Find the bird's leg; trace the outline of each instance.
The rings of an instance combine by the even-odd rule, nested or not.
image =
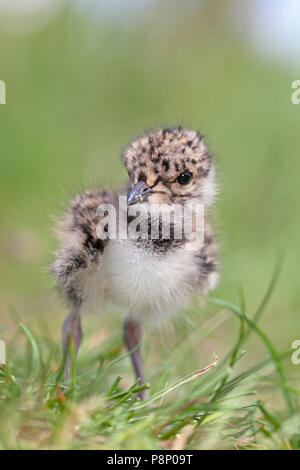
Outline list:
[[[69,314],[66,319],[63,325],[62,330],[62,345],[64,357],[65,358],[67,354],[65,372],[65,381],[69,381],[71,367],[70,346],[70,341],[73,341],[75,354],[77,354],[77,352],[81,343],[83,335],[81,327],[81,320],[79,311],[76,309]]]
[[[145,383],[142,364],[140,346],[138,346],[141,340],[142,336],[142,329],[139,323],[129,318],[124,320],[123,329],[123,335],[125,344],[128,349],[131,353],[131,358],[136,375],[136,377],[140,379],[140,384]],[[147,399],[148,394],[146,389],[142,391],[137,395],[143,400]]]

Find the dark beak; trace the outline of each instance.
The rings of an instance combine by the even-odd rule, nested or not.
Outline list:
[[[141,201],[146,198],[150,195],[153,194],[153,191],[145,182],[141,181],[131,190],[127,196],[127,204],[130,205],[136,204],[139,201]]]

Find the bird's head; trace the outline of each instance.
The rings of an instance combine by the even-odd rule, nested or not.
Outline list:
[[[198,202],[208,205],[212,202],[215,192],[215,174],[213,160],[202,138],[197,132],[180,128],[162,129],[149,133],[135,140],[127,149],[124,154],[124,160],[130,180],[129,190],[127,200],[129,205],[137,203],[141,201],[158,204],[184,204],[190,202]]]

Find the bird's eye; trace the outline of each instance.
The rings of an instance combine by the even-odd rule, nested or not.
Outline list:
[[[184,171],[186,172],[181,173],[177,178],[178,183],[181,185],[186,185],[190,182],[192,178],[192,174],[188,171]]]

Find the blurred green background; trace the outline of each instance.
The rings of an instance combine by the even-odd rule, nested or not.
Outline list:
[[[2,339],[9,339],[13,328],[11,318],[16,316],[36,330],[43,320],[57,339],[66,310],[55,291],[46,269],[56,245],[52,230],[52,216],[56,216],[73,195],[86,188],[121,186],[126,180],[126,173],[119,158],[120,152],[136,134],[153,126],[183,123],[187,127],[199,129],[218,162],[220,191],[216,206],[216,225],[221,243],[221,283],[214,295],[237,302],[239,286],[244,288],[249,314],[253,314],[265,291],[273,271],[278,253],[285,250],[285,259],[279,282],[262,321],[264,328],[279,348],[289,351],[292,341],[300,337],[299,292],[299,207],[300,199],[299,182],[300,166],[299,149],[300,107],[291,103],[291,83],[300,77],[299,64],[278,59],[254,46],[244,30],[260,11],[253,9],[253,2],[245,2],[242,19],[237,12],[237,1],[176,2],[127,2],[127,9],[116,1],[107,9],[106,3],[60,2],[63,6],[31,24],[25,13],[0,4],[0,79],[7,83],[7,105],[0,105],[0,322]],[[229,349],[232,331],[227,328],[212,340],[214,350]],[[249,346],[255,355],[262,353],[254,344]],[[300,375],[294,365],[291,372]]]

